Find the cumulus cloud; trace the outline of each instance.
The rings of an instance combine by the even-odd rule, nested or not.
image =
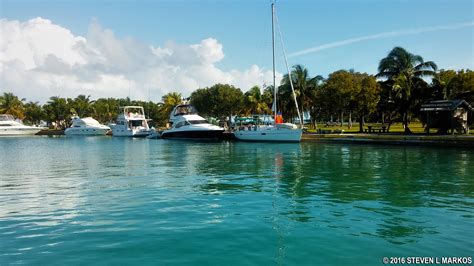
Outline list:
[[[224,71],[216,65],[225,58],[223,45],[213,38],[208,38],[193,44],[182,44],[170,41],[160,45],[148,44],[132,38],[118,38],[112,30],[103,28],[96,20],[92,20],[86,36],[76,36],[69,30],[47,19],[37,18],[22,22],[14,20],[0,19],[0,90],[12,92],[21,97],[44,102],[51,96],[74,97],[80,94],[90,95],[94,98],[103,97],[128,97],[139,99],[157,100],[169,91],[180,91],[185,97],[195,89],[212,85],[216,83],[228,83],[246,90],[255,85],[271,84],[272,72],[253,64],[249,69]]]

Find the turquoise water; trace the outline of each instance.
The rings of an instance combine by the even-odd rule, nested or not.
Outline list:
[[[382,265],[382,258],[407,256],[452,257],[474,256],[474,153],[470,150],[412,147],[309,143],[276,145],[234,142],[208,143],[103,137],[23,137],[19,138],[0,138],[0,264],[71,265],[103,264],[174,265]]]

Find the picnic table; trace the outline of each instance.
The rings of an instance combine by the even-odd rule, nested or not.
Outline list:
[[[368,133],[383,133],[387,132],[388,134],[388,127],[385,125],[369,125],[365,131]]]

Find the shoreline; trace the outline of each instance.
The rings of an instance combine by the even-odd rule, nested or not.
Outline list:
[[[430,146],[453,147],[474,147],[474,136],[464,135],[406,135],[384,134],[363,134],[365,133],[357,134],[314,134],[308,133],[302,135],[302,142],[337,142],[342,143],[365,144],[375,144],[396,145],[419,146]]]
[[[342,143],[365,144],[403,145],[416,146],[431,146],[454,147],[474,147],[474,136],[468,135],[415,135],[381,134],[368,134],[364,133],[352,134],[348,133],[340,134],[327,134],[305,133],[302,136],[302,142],[323,142]],[[64,130],[42,130],[35,135],[47,136],[64,135]],[[224,139],[224,140],[231,141],[235,140],[230,133],[226,133]]]

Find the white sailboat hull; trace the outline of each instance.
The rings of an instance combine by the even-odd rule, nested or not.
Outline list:
[[[251,129],[253,130],[241,130],[234,132],[234,136],[239,140],[246,141],[269,142],[301,142],[302,130],[300,129],[292,129],[269,127],[265,128],[257,128],[257,130]]]

